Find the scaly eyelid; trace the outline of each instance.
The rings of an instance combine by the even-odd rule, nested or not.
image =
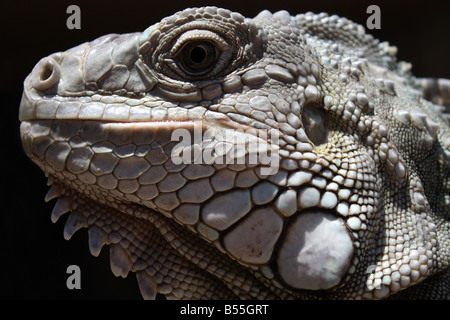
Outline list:
[[[221,36],[214,32],[207,30],[198,29],[194,29],[185,32],[178,38],[173,47],[170,51],[169,57],[174,57],[178,55],[180,50],[190,41],[208,41],[214,44],[217,49],[222,52],[230,48],[231,47]]]

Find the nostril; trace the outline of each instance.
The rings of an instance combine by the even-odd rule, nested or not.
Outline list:
[[[45,81],[52,77],[53,71],[53,67],[51,63],[47,63],[42,70],[40,75],[40,79],[41,81]]]
[[[45,58],[38,62],[38,63],[35,67],[32,72],[32,87],[38,90],[42,91],[51,89],[56,86],[60,79],[60,69],[58,63],[54,59],[50,58]]]

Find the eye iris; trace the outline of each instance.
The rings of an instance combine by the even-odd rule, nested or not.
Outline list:
[[[192,42],[185,45],[181,52],[181,56],[179,56],[178,60],[184,70],[190,73],[199,74],[208,72],[213,66],[216,61],[216,51],[215,46],[208,42]]]

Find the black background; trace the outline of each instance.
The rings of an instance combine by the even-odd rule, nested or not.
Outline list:
[[[66,217],[62,217],[54,226],[49,219],[55,199],[47,204],[43,199],[48,189],[44,175],[25,155],[22,149],[19,136],[18,108],[21,96],[23,81],[39,59],[54,52],[65,50],[108,33],[124,33],[142,31],[163,18],[187,7],[213,5],[239,12],[248,17],[252,17],[262,10],[267,9],[273,12],[284,9],[294,14],[310,11],[317,12],[326,12],[346,17],[365,26],[368,15],[365,10],[371,3],[381,7],[381,30],[369,31],[376,37],[397,46],[399,50],[398,59],[413,63],[413,73],[418,76],[450,78],[450,44],[449,1],[334,1],[267,0],[253,1],[181,1],[177,0],[139,1],[49,1],[43,0],[31,2],[19,1],[3,3],[0,15],[1,54],[0,65],[1,154],[0,233],[0,299],[141,299],[134,274],[130,274],[127,279],[115,278],[109,268],[109,254],[105,247],[97,259],[89,254],[86,229],[77,232],[69,242],[63,239],[63,229]],[[72,3],[81,7],[81,30],[67,30],[66,25],[66,7]],[[81,290],[68,290],[66,286],[66,267],[74,263],[81,268]]]

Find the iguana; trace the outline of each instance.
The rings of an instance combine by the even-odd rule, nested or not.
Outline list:
[[[218,7],[187,8],[138,33],[108,35],[41,59],[26,79],[20,108],[21,136],[25,153],[44,171],[51,186],[45,201],[58,198],[51,216],[53,221],[70,211],[64,230],[66,240],[81,228],[88,228],[90,252],[97,257],[105,244],[109,245],[112,273],[125,278],[130,271],[135,272],[143,298],[153,299],[158,293],[174,299],[314,299],[449,298],[450,129],[445,109],[450,100],[450,81],[442,79],[420,79],[413,76],[408,63],[396,61],[396,48],[365,33],[364,27],[336,15],[306,13],[292,16],[286,11],[263,11],[252,19]]]

